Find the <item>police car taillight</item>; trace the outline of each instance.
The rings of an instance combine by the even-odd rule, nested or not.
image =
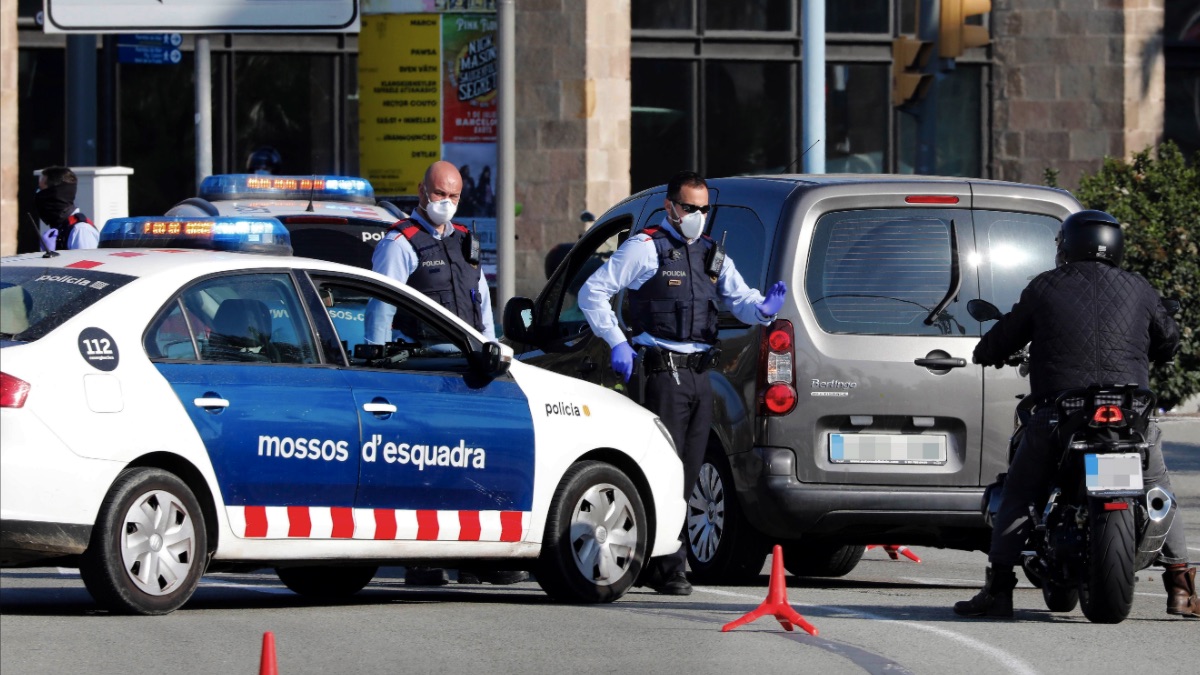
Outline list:
[[[20,379],[6,373],[0,372],[0,407],[5,408],[19,408],[23,407],[31,389],[31,385]]]
[[[786,320],[777,320],[764,330],[760,348],[760,358],[758,378],[759,404],[759,414],[782,415],[789,413],[795,408],[797,401],[794,366],[794,331],[791,322]]]
[[[108,220],[100,234],[99,248],[186,248],[257,253],[290,256],[292,252],[290,233],[276,218],[196,217],[149,217],[116,218]]]
[[[373,186],[364,178],[345,176],[281,176],[246,174],[211,175],[202,181],[198,196],[209,201],[226,201],[240,199],[317,200],[361,203],[375,205]]]

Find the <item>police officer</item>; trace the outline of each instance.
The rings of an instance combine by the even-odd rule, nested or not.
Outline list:
[[[77,177],[70,168],[63,166],[50,166],[40,171],[39,188],[34,197],[34,205],[37,217],[48,226],[41,234],[42,245],[47,252],[63,249],[93,249],[98,247],[99,231],[92,222],[74,203],[78,185]]]
[[[246,172],[251,174],[266,175],[271,175],[278,172],[282,161],[281,154],[273,147],[268,145],[264,145],[257,148],[248,156],[246,166]]]
[[[1120,269],[1124,245],[1122,227],[1111,215],[1098,211],[1080,211],[1063,221],[1058,238],[1058,267],[1035,277],[1023,292],[1017,305],[984,335],[973,354],[975,363],[1003,367],[1006,358],[1030,343],[1029,373],[1032,395],[1036,401],[1051,401],[1062,391],[1096,384],[1131,383],[1149,387],[1149,361],[1169,363],[1179,346],[1179,331],[1152,287],[1143,277]],[[973,599],[956,603],[955,613],[971,617],[1013,617],[1012,593],[1016,583],[1014,568],[1019,562],[1030,528],[1029,504],[1045,503],[1055,468],[1049,458],[1052,454],[1053,408],[1042,404],[1035,411],[1010,466],[999,511],[994,521],[985,586]],[[1187,568],[1187,547],[1179,511],[1157,561],[1166,568],[1162,578],[1168,594],[1168,614],[1200,617],[1200,605],[1195,592],[1195,569]],[[1171,490],[1156,426],[1152,425],[1145,485]]]
[[[605,264],[590,276],[580,292],[579,304],[594,333],[610,344],[612,369],[627,383],[635,366],[635,346],[641,351],[645,389],[643,405],[658,414],[670,431],[684,467],[684,499],[688,498],[698,477],[705,451],[712,417],[712,388],[705,371],[715,364],[717,337],[717,300],[744,323],[768,325],[783,305],[787,290],[783,281],[773,285],[765,296],[747,286],[735,266],[712,239],[702,234],[710,207],[706,180],[693,171],[676,174],[668,184],[663,222],[628,238]],[[689,595],[692,589],[685,575],[687,544],[685,523],[679,552],[652,560],[645,578],[653,589],[667,595]],[[611,307],[611,296],[628,287],[634,336],[627,341]]]
[[[490,340],[496,339],[490,296],[486,281],[479,268],[479,260],[471,260],[471,233],[466,227],[452,222],[461,195],[462,179],[457,168],[451,162],[439,161],[429,167],[418,189],[419,206],[410,218],[395,223],[376,246],[372,259],[373,270],[404,283],[428,296],[479,330]],[[403,331],[403,326],[394,325],[395,307],[371,300],[367,307],[365,335],[368,344],[384,344],[392,340],[394,329]]]

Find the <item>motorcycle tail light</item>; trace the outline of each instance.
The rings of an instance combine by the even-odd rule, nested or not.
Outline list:
[[[1124,417],[1120,408],[1115,405],[1104,405],[1097,408],[1093,415],[1092,421],[1097,424],[1118,424],[1124,422]]]
[[[1103,509],[1106,511],[1112,511],[1129,510],[1129,503],[1122,501],[1118,502],[1107,502],[1103,504]]]
[[[31,388],[30,384],[20,379],[2,372],[0,372],[0,407],[7,408],[20,408],[24,405]]]

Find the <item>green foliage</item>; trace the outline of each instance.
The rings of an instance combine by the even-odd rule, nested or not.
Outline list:
[[[1169,409],[1200,391],[1200,333],[1197,329],[1200,310],[1200,154],[1196,154],[1189,167],[1177,145],[1168,141],[1154,152],[1149,149],[1135,155],[1131,161],[1107,158],[1098,173],[1082,177],[1076,196],[1087,208],[1107,211],[1122,223],[1126,240],[1125,268],[1141,274],[1165,297],[1179,299],[1182,309],[1175,315],[1182,337],[1180,351],[1173,365],[1155,367],[1151,374],[1151,385],[1160,398],[1160,406]]]

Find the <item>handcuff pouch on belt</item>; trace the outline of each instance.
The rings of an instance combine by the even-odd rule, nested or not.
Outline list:
[[[666,371],[676,371],[684,369],[692,370],[698,373],[703,373],[716,367],[719,363],[721,351],[719,344],[711,347],[705,351],[686,354],[665,350],[657,346],[643,347],[638,348],[645,374],[655,374]]]

